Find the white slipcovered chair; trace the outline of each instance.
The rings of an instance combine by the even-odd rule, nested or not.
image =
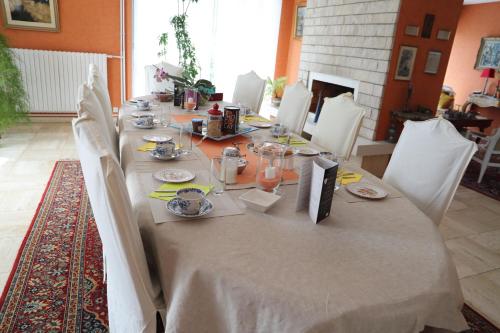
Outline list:
[[[311,141],[335,153],[339,156],[349,159],[365,113],[364,109],[355,103],[351,93],[345,93],[332,98],[325,98],[319,118],[317,123],[313,130]]]
[[[106,113],[103,109],[95,90],[93,90],[85,83],[80,86],[78,94],[77,111],[78,116],[92,119],[96,121],[103,136],[107,147],[117,160],[119,159],[118,136],[115,128],[111,129],[108,125]]]
[[[156,318],[157,310],[164,307],[160,297],[161,291],[158,285],[153,284],[149,274],[146,258],[137,223],[134,218],[123,172],[114,156],[108,151],[96,121],[85,117],[73,119],[73,129],[89,198],[102,243],[107,281],[107,290],[109,325],[111,332],[156,332]]]
[[[266,84],[265,80],[260,78],[254,71],[250,71],[249,73],[241,75],[237,77],[236,85],[233,94],[232,103],[236,104],[240,104],[245,106],[251,109],[254,113],[259,113],[263,98]]]
[[[145,94],[148,95],[153,92],[157,92],[174,91],[174,83],[168,80],[164,80],[159,83],[154,76],[155,76],[157,68],[162,69],[169,74],[175,76],[182,76],[182,68],[165,62],[162,62],[155,65],[149,65],[145,66],[145,77],[146,89]]]
[[[496,168],[500,168],[500,128],[496,128],[491,136],[487,136],[482,133],[472,132],[468,132],[467,135],[468,138],[478,143],[479,151],[471,159],[477,162],[481,165],[480,171],[477,182],[481,183],[487,168],[490,167]]]
[[[89,72],[87,82],[88,87],[93,91],[100,103],[104,116],[105,121],[108,128],[109,132],[113,134],[115,142],[118,142],[118,138],[115,121],[112,116],[113,110],[106,82],[104,79],[97,66],[93,64],[89,64]]]
[[[463,138],[450,122],[441,118],[418,122],[406,121],[403,130],[384,175],[383,180],[403,193],[422,211],[437,224],[440,223],[452,200],[460,181],[471,158],[477,149],[477,145],[473,142]]]
[[[300,82],[298,82],[293,85],[287,86],[286,85],[278,113],[278,121],[279,123],[288,127],[294,132],[299,134],[302,132],[310,106],[312,97],[312,93]]]

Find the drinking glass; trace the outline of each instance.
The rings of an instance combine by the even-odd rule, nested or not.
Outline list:
[[[195,88],[186,88],[184,92],[184,107],[188,110],[193,110],[196,108],[198,97],[198,90]]]
[[[159,112],[158,116],[160,123],[161,126],[163,127],[167,127],[170,125],[171,119],[171,115],[169,110],[167,109],[161,109]]]
[[[225,171],[222,166],[222,157],[215,157],[211,159],[211,163],[209,179],[209,185],[212,189],[212,193],[217,196],[221,195],[225,189],[225,177],[226,179]]]
[[[193,145],[192,140],[192,132],[190,127],[191,125],[190,123],[186,124],[180,123],[179,126],[179,137],[178,139],[179,149],[182,154],[191,154],[192,152]]]

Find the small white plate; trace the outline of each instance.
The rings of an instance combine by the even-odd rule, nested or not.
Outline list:
[[[387,197],[388,193],[382,189],[366,182],[359,182],[357,183],[351,183],[346,186],[347,191],[359,197],[375,200],[379,200]]]
[[[143,112],[145,113],[141,112],[142,113],[137,112],[134,112],[130,115],[135,118],[139,118],[154,117],[154,114],[149,112]]]
[[[156,142],[154,143],[170,141],[172,140],[172,137],[168,136],[149,135],[144,135],[143,138],[143,140],[150,142]]]
[[[137,123],[137,121],[132,121],[133,126],[140,129],[151,129],[155,127],[155,124],[149,125],[148,125]]]
[[[158,180],[163,182],[176,183],[180,183],[187,182],[195,178],[194,174],[187,170],[181,169],[163,169],[153,174],[153,177]]]
[[[180,205],[177,198],[174,198],[168,202],[166,206],[168,210],[172,213],[177,216],[189,218],[194,218],[203,216],[208,214],[212,211],[214,207],[212,203],[207,199],[205,198],[203,201],[202,206],[198,214],[194,214],[190,215],[186,214],[183,214],[181,210]]]
[[[176,150],[174,154],[170,155],[162,155],[158,154],[155,150],[151,150],[153,151],[150,151],[150,155],[154,158],[165,161],[173,160],[182,155],[182,153],[178,150]]]
[[[296,152],[298,155],[307,156],[312,156],[319,155],[320,152],[318,150],[311,148],[305,147],[301,147],[303,148],[297,148]]]
[[[253,121],[254,122],[249,122],[248,125],[258,128],[268,128],[272,127],[272,124],[267,122]]]

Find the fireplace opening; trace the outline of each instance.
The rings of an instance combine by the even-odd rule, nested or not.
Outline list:
[[[318,121],[324,101],[324,97],[335,97],[341,94],[349,92],[354,94],[355,89],[354,88],[324,81],[313,79],[311,84],[310,89],[313,94],[310,107],[309,112],[314,114],[314,124]]]

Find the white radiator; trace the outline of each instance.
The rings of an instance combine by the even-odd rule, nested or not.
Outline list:
[[[12,49],[16,56],[16,63],[21,71],[26,91],[28,95],[30,107],[30,112],[39,113],[59,113],[76,112],[76,107],[78,91],[78,87],[87,80],[89,64],[94,63],[98,68],[107,85],[107,54],[101,54],[35,50],[25,49]]]

